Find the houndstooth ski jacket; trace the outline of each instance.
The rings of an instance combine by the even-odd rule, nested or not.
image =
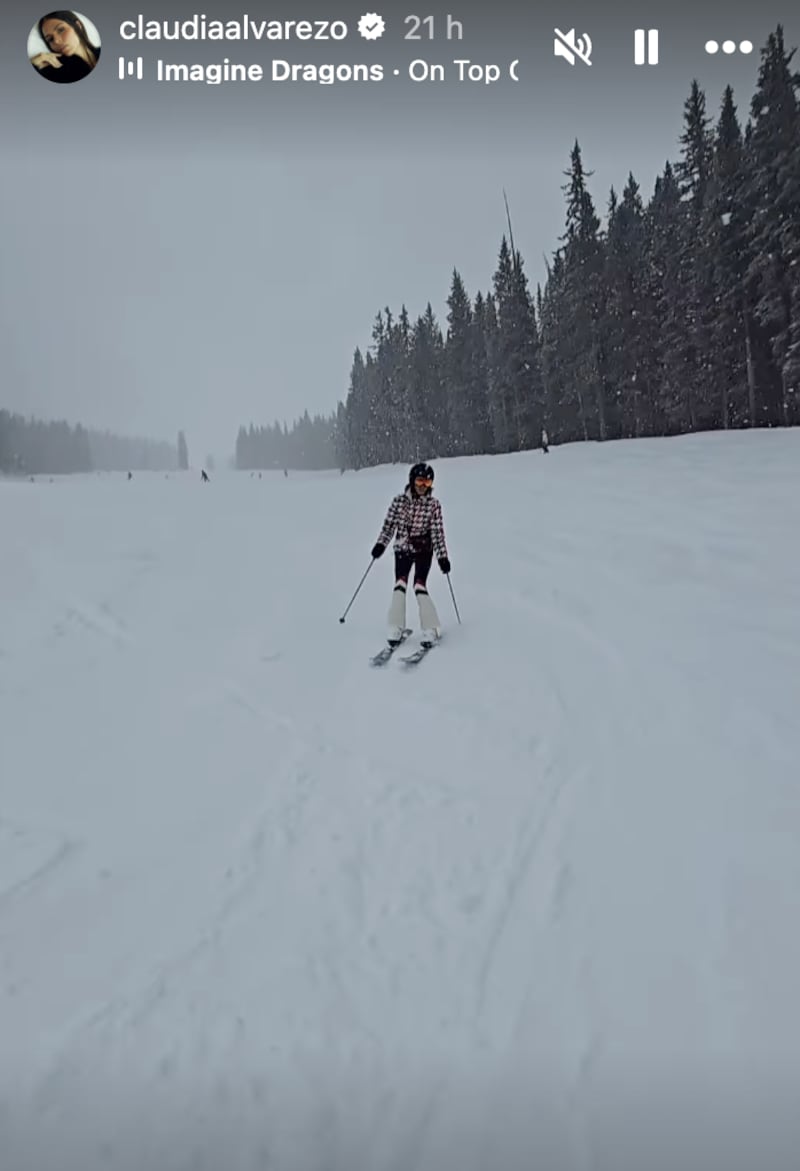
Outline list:
[[[387,547],[396,529],[395,548],[397,552],[416,552],[432,544],[434,554],[437,559],[448,556],[445,538],[441,504],[432,494],[412,498],[408,487],[404,492],[392,499],[377,542]]]

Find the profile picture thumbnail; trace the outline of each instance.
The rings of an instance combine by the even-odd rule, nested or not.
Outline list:
[[[28,57],[36,72],[47,80],[55,83],[68,84],[82,80],[94,70],[100,58],[101,48],[100,38],[96,26],[83,15],[71,10],[58,10],[49,12],[40,18],[29,34],[28,43]]]

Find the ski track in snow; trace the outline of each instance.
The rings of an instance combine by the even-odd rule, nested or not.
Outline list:
[[[398,479],[398,469],[289,477],[218,476],[202,491],[190,478],[79,479],[47,485],[0,484],[0,511],[11,533],[10,574],[0,586],[0,605],[15,618],[0,629],[0,738],[7,761],[0,787],[0,1111],[9,1171],[65,1169],[410,1171],[551,1168],[555,1171],[656,1171],[724,1156],[728,1171],[793,1169],[800,1032],[793,1007],[800,978],[798,808],[797,432],[576,447],[436,465],[464,625],[457,628],[444,579],[431,577],[448,640],[409,674],[395,661],[376,673],[367,662],[380,645],[390,582],[383,562],[373,571],[343,628],[337,622]]]

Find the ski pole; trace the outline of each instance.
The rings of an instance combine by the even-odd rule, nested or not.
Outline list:
[[[361,589],[366,578],[376,559],[373,558],[366,570],[347,607],[344,613],[339,619],[340,623],[344,624],[347,614],[352,606],[358,594]]]
[[[449,574],[447,574],[447,579],[455,611],[459,624],[461,624],[461,620],[456,601],[452,585]]]

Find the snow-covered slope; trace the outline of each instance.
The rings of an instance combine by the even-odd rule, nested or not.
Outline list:
[[[478,1171],[640,1171],[795,1168],[800,1131],[800,433],[788,431],[570,447],[515,456],[437,462],[461,626],[438,568],[430,579],[448,637],[415,671],[366,664],[381,644],[391,584],[390,557],[375,565],[344,626],[337,621],[365,568],[390,496],[404,483],[404,468],[310,475],[135,476],[0,484],[0,1163],[4,1171]]]

